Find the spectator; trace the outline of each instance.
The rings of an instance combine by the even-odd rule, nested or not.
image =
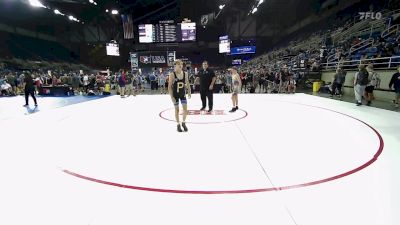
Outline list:
[[[295,93],[296,91],[296,82],[293,77],[294,76],[290,76],[289,79],[287,87],[288,85],[288,91],[289,95],[291,93]]]
[[[132,95],[133,95],[133,78],[131,74],[128,74],[126,77],[126,84],[125,95],[128,97]]]
[[[82,81],[84,89],[84,91],[87,95],[88,91],[89,85],[89,77],[86,73],[84,76],[83,74]]]
[[[159,70],[158,82],[161,94],[167,94],[166,87],[166,77],[161,67]]]
[[[366,70],[364,65],[359,65],[359,70],[360,71],[356,72],[354,79],[354,89],[356,101],[356,105],[359,106],[363,105],[362,104],[362,97],[364,93],[366,86],[369,83],[368,78],[368,73]]]
[[[39,89],[42,85],[43,82],[42,81],[40,75],[36,75],[34,80],[34,84],[35,88],[37,94],[39,94]]]
[[[126,80],[126,76],[124,71],[123,70],[118,80],[120,94],[121,98],[124,98],[125,96],[125,90]]]
[[[261,71],[263,72],[260,72],[259,79],[259,93],[267,91],[266,90],[266,75],[265,71]]]
[[[335,94],[339,95],[339,98],[341,101],[342,97],[342,88],[345,81],[346,74],[346,70],[345,72],[342,67],[339,67],[336,71],[336,72],[333,79],[331,89],[331,94],[330,96],[332,99]]]
[[[8,96],[12,94],[12,87],[8,82],[7,84],[6,80],[2,80],[1,82],[0,89],[0,94],[2,95],[6,95]]]
[[[79,89],[80,79],[78,74],[74,74],[72,77],[72,88],[74,92],[75,93],[79,91]]]
[[[374,98],[373,92],[375,88],[379,88],[381,80],[379,74],[378,74],[374,71],[372,63],[367,66],[367,71],[369,75],[369,82],[365,90],[365,94],[364,96],[367,102],[368,107],[369,106],[371,105],[371,101],[375,99]]]
[[[11,91],[11,95],[16,95],[17,91],[16,87],[17,85],[17,80],[15,76],[11,73],[10,72],[6,78],[7,78],[7,83],[11,85],[12,89]]]
[[[156,87],[157,81],[157,77],[155,73],[156,72],[152,72],[149,77],[150,82],[150,86],[152,91],[157,89]]]
[[[396,108],[400,107],[399,106],[400,94],[400,66],[397,67],[397,72],[394,74],[393,74],[389,84],[389,88],[391,89],[393,88],[396,96],[394,101],[392,102],[394,103]]]
[[[240,74],[241,84],[243,85],[240,85],[241,89],[241,93],[243,90],[243,86],[245,90],[246,93],[247,87],[247,75],[246,73],[248,72],[244,71],[241,73]]]

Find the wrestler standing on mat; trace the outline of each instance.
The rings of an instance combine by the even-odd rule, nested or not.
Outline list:
[[[188,74],[183,71],[183,62],[180,60],[176,60],[174,63],[174,72],[170,73],[169,75],[168,90],[175,108],[175,116],[177,123],[177,131],[181,133],[183,128],[186,133],[188,129],[185,123],[188,114],[187,105],[186,93],[188,94],[188,98],[191,99],[191,91],[189,83]],[[179,116],[179,100],[180,100],[183,108],[183,112],[182,127],[180,123]]]
[[[231,100],[232,98],[232,103],[233,107],[232,108],[229,112],[233,112],[232,113],[238,110],[238,95],[241,89],[241,81],[240,76],[238,73],[237,68],[234,67],[228,70],[230,71],[232,78],[232,95]]]

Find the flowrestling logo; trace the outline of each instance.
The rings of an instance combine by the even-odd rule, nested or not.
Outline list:
[[[360,20],[364,20],[368,19],[377,20],[382,19],[382,13],[380,12],[359,12],[360,18]]]

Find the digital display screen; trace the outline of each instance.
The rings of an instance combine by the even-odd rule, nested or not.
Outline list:
[[[106,49],[107,55],[112,56],[120,56],[119,47],[119,45],[115,43],[107,43],[106,45]]]
[[[229,53],[230,51],[230,41],[228,36],[222,36],[220,37],[219,38],[219,53]]]
[[[182,42],[189,41],[196,41],[196,23],[182,23],[180,24],[181,28],[181,32]]]
[[[196,41],[196,23],[177,23],[179,24],[171,23],[161,23],[157,24],[143,24],[139,25],[139,43],[164,43],[183,42],[187,42]]]
[[[151,24],[142,24],[144,25],[139,25],[139,42],[142,43],[152,43],[154,34],[153,33],[153,25]]]
[[[231,48],[230,55],[234,55],[247,54],[252,54],[256,53],[256,47],[254,46],[240,46],[242,47],[237,47]]]

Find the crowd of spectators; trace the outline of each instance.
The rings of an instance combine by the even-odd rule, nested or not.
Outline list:
[[[340,25],[337,22],[331,29],[315,32],[309,35],[304,35],[280,48],[273,49],[265,54],[251,60],[241,66],[241,70],[245,77],[259,76],[264,73],[267,78],[268,84],[272,84],[272,90],[280,92],[288,90],[288,82],[292,77],[296,84],[303,78],[305,73],[314,72],[319,72],[325,68],[327,62],[332,63],[334,70],[336,66],[348,69],[349,64],[355,64],[354,69],[357,69],[357,63],[370,64],[374,64],[376,68],[384,67],[388,67],[388,64],[382,63],[382,57],[387,57],[400,56],[400,30],[390,35],[382,36],[382,32],[372,33],[366,36],[356,36],[350,35],[334,43],[331,38],[336,34],[351,29],[355,22],[352,17],[346,21],[342,21]],[[382,18],[386,20],[385,28],[399,24],[400,12],[394,11],[388,18]],[[395,67],[400,64],[400,58],[393,57],[390,62],[392,63],[391,67]],[[371,44],[362,47],[367,39]],[[391,2],[391,7],[397,3]],[[243,82],[243,84],[249,84],[249,82]],[[275,87],[278,83],[278,88]],[[348,61],[355,60],[352,62]],[[357,48],[354,47],[361,46]]]

